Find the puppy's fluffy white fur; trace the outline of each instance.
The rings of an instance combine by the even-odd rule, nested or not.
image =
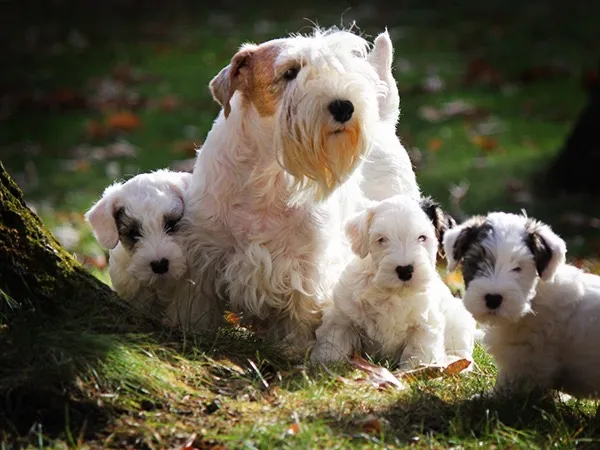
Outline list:
[[[419,202],[408,196],[398,195],[375,204],[348,221],[346,231],[356,256],[344,271],[334,291],[333,302],[326,307],[322,324],[317,331],[317,343],[310,358],[316,362],[336,361],[347,357],[354,351],[362,350],[399,360],[401,364],[411,366],[421,363],[446,363],[446,354],[471,360],[474,343],[475,321],[442,281],[436,269],[436,257],[439,245],[434,222],[441,226],[445,223],[436,220],[441,210],[437,207],[436,216],[430,218]],[[406,274],[406,267],[412,267],[412,273]]]
[[[188,270],[188,264],[179,227],[185,211],[187,189],[191,179],[191,174],[166,170],[157,171],[138,175],[125,182],[117,182],[106,188],[99,201],[92,206],[85,216],[100,244],[110,250],[109,263],[109,272],[114,290],[124,299],[137,309],[156,314],[164,315],[164,323],[171,326],[191,327],[199,314],[192,297],[193,291]]]
[[[367,158],[385,126],[381,116],[390,117],[395,113],[384,108],[391,75],[391,42],[386,32],[378,37],[372,50],[364,39],[348,31],[316,30],[312,36],[297,35],[256,45],[245,44],[226,67],[211,82],[211,92],[223,108],[198,154],[192,181],[186,239],[191,253],[193,277],[199,289],[198,297],[212,309],[222,310],[227,306],[242,315],[243,324],[258,324],[268,339],[277,342],[285,341],[292,350],[304,351],[314,340],[314,332],[321,319],[321,306],[352,254],[343,234],[343,224],[349,216],[364,206],[361,164],[363,158]],[[401,154],[392,154],[382,145],[376,165],[389,166],[394,159],[403,159],[388,173],[374,172],[388,177],[390,196],[397,188],[419,195],[412,169]],[[353,106],[341,120],[333,112],[339,103]],[[398,147],[397,137],[388,132],[386,136]]]
[[[499,370],[494,393],[507,393],[557,389],[578,397],[600,397],[600,277],[583,271],[566,263],[566,244],[549,226],[522,215],[494,212],[485,217],[474,217],[447,233],[443,242],[451,269],[462,261],[462,270],[466,285],[465,305],[485,328],[484,344],[497,362]]]

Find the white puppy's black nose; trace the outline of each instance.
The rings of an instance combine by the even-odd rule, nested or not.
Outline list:
[[[502,295],[496,294],[486,294],[485,297],[485,301],[486,305],[488,308],[493,310],[498,308],[501,304],[503,300],[503,299]]]
[[[158,274],[162,274],[166,273],[169,269],[169,260],[165,258],[161,258],[163,259],[151,261],[150,265],[154,273]]]
[[[405,281],[411,280],[414,269],[415,268],[411,265],[407,265],[405,266],[397,266],[395,270],[400,280]]]
[[[345,100],[341,100],[337,99],[328,104],[328,109],[333,117],[337,122],[344,123],[350,120],[352,116],[354,111],[354,107],[351,101]]]

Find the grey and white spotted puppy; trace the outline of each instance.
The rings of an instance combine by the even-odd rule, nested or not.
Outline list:
[[[164,314],[164,324],[188,327],[194,319],[194,313],[191,283],[189,279],[187,258],[182,247],[183,242],[179,232],[179,224],[184,214],[186,192],[191,177],[190,173],[163,170],[138,175],[125,182],[117,182],[106,188],[100,200],[92,206],[85,216],[100,244],[110,250],[109,271],[114,290],[136,308],[158,314]]]
[[[495,359],[499,369],[494,392],[525,392],[556,389],[580,397],[600,397],[600,277],[583,271],[566,263],[566,244],[548,225],[522,215],[495,212],[484,216],[475,217],[448,231],[443,240],[450,271],[462,262],[462,272],[466,287],[464,299],[465,306],[485,329],[484,344]]]

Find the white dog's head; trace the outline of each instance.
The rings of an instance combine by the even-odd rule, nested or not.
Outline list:
[[[498,212],[493,212],[486,217],[478,216],[474,217],[446,233],[443,243],[448,262],[448,269],[453,270],[462,261],[462,272],[466,289],[464,301],[466,307],[478,321],[494,324],[505,321],[515,322],[525,315],[531,312],[531,301],[535,297],[538,280],[548,281],[552,279],[558,267],[566,261],[566,244],[549,226],[525,216]]]
[[[421,291],[436,276],[436,259],[440,238],[454,223],[453,219],[446,215],[438,205],[428,198],[418,201],[406,195],[398,195],[382,201],[366,209],[349,220],[346,225],[346,233],[355,254],[361,258],[365,258],[370,255],[376,269],[374,284],[382,288],[391,289],[405,288],[414,291]]]
[[[187,269],[186,257],[177,239],[178,224],[183,215],[185,192],[191,179],[190,173],[159,170],[154,172],[138,175],[123,183],[117,182],[106,188],[101,198],[85,215],[86,219],[90,224],[99,243],[107,249],[114,249],[118,244],[122,245],[130,257],[124,270],[144,284],[148,285],[158,282],[179,279]]]
[[[258,142],[251,143],[263,154],[254,156],[276,159],[291,177],[297,194],[301,192],[322,199],[331,193],[350,176],[370,147],[370,134],[378,120],[397,117],[397,89],[394,97],[395,82],[390,84],[393,47],[386,31],[378,37],[371,52],[367,41],[350,31],[317,29],[311,36],[293,35],[288,38],[272,40],[258,45],[245,43],[228,64],[209,84],[215,100],[222,106],[225,119],[237,123],[243,120],[242,130]]]

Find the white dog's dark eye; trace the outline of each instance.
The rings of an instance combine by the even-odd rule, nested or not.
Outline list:
[[[292,67],[284,72],[283,75],[283,79],[287,81],[291,81],[295,79],[298,75],[300,68],[298,67]]]
[[[517,266],[518,267],[514,267],[512,270],[512,272],[519,273],[522,271],[522,268]]]
[[[421,242],[425,242],[427,238],[426,237],[425,235],[421,235],[418,237],[418,241]]]
[[[382,244],[386,242],[387,240],[387,238],[385,237],[381,237],[376,241],[381,244]]]
[[[127,232],[127,236],[130,240],[135,242],[139,240],[141,238],[141,234],[138,228],[132,228]]]
[[[180,219],[181,218],[176,218],[178,219],[169,219],[165,220],[164,228],[166,233],[173,233],[177,231]]]

